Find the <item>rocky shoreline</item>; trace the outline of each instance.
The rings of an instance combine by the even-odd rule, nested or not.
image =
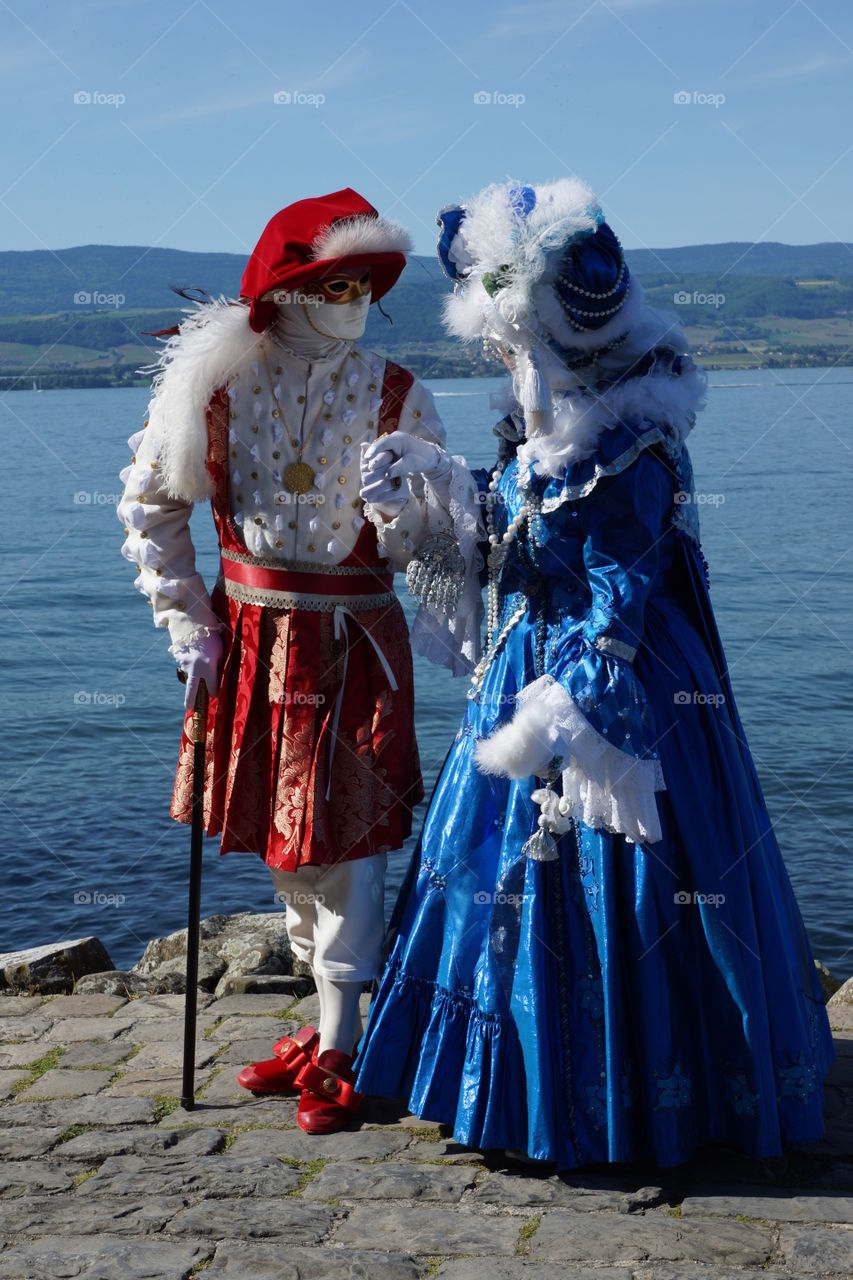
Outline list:
[[[0,959],[0,1280],[209,1280],[613,1280],[841,1280],[853,1273],[853,978],[829,996],[828,1007],[838,1056],[825,1083],[826,1134],[820,1142],[788,1152],[787,1162],[760,1163],[721,1146],[701,1150],[685,1165],[662,1170],[650,1165],[609,1165],[557,1176],[512,1163],[504,1153],[465,1150],[445,1129],[410,1116],[401,1105],[368,1098],[355,1126],[331,1137],[309,1137],[296,1126],[296,1096],[253,1097],[235,1083],[241,1064],[269,1054],[275,1039],[317,1019],[317,995],[302,993],[311,980],[295,971],[278,917],[246,915],[205,920],[201,947],[207,955],[198,998],[196,1105],[190,1113],[179,1106],[184,994],[143,989],[145,984],[180,984],[185,940],[180,933],[152,941],[131,971],[109,969],[95,938]],[[232,984],[285,983],[282,990],[228,990]],[[34,994],[19,993],[26,981],[41,988]]]

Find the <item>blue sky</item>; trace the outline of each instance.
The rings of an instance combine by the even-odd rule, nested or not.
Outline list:
[[[505,176],[540,182],[573,171],[593,185],[625,247],[658,247],[723,240],[853,241],[853,6],[843,0],[533,0],[526,4],[457,0],[297,3],[226,4],[224,0],[0,0],[0,92],[4,123],[4,161],[0,184],[0,250],[106,243],[248,253],[270,214],[294,199],[350,185],[411,230],[419,252],[433,252],[435,210]]]

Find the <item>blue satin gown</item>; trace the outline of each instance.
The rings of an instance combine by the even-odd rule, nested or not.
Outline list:
[[[470,1147],[516,1149],[566,1169],[587,1163],[654,1159],[661,1167],[681,1163],[697,1146],[719,1140],[762,1158],[822,1136],[823,1076],[835,1052],[807,935],[770,822],[734,699],[710,602],[698,536],[688,451],[662,428],[645,421],[607,431],[596,454],[556,479],[533,481],[550,510],[514,544],[501,572],[501,623],[525,600],[528,608],[491,666],[478,699],[471,701],[441,772],[389,932],[387,965],[377,989],[356,1065],[360,1091],[400,1099],[422,1118],[452,1125],[456,1140]],[[472,760],[476,742],[512,717],[514,695],[545,671],[562,683],[600,735],[637,758],[659,758],[666,789],[656,793],[663,838],[645,846],[577,821],[559,839],[559,859],[538,862],[522,852],[540,814],[530,795],[542,780],[485,776]],[[518,510],[518,460],[513,458],[501,477],[498,533]],[[637,646],[634,662],[599,647],[604,636],[624,655]]]

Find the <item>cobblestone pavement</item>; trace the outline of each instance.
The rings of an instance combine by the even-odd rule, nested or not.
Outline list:
[[[359,1127],[327,1138],[306,1136],[295,1125],[295,1097],[253,1098],[235,1083],[240,1064],[268,1055],[275,1039],[316,1017],[316,997],[289,1004],[282,995],[199,995],[196,1108],[188,1113],[179,1106],[183,996],[158,995],[129,1000],[104,995],[0,998],[0,1280],[178,1280],[202,1274],[206,1280],[424,1280],[730,1280],[747,1277],[840,1280],[853,1272],[853,1008],[831,1010],[839,1057],[828,1079],[825,1140],[791,1156],[783,1173],[718,1148],[673,1171],[627,1165],[583,1171],[561,1179],[508,1168],[503,1161],[461,1148],[436,1128],[377,1101],[367,1104]]]

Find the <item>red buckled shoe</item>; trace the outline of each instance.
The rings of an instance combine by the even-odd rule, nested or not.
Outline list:
[[[342,1130],[360,1109],[364,1096],[354,1089],[355,1076],[352,1070],[354,1056],[338,1050],[328,1049],[301,1069],[295,1079],[295,1086],[302,1089],[297,1115],[297,1123],[305,1132],[313,1134],[328,1134]]]
[[[310,1063],[319,1046],[319,1034],[313,1026],[306,1026],[292,1036],[285,1036],[273,1046],[274,1058],[253,1063],[243,1068],[236,1079],[241,1086],[256,1094],[272,1094],[294,1092],[295,1078],[301,1069]]]

